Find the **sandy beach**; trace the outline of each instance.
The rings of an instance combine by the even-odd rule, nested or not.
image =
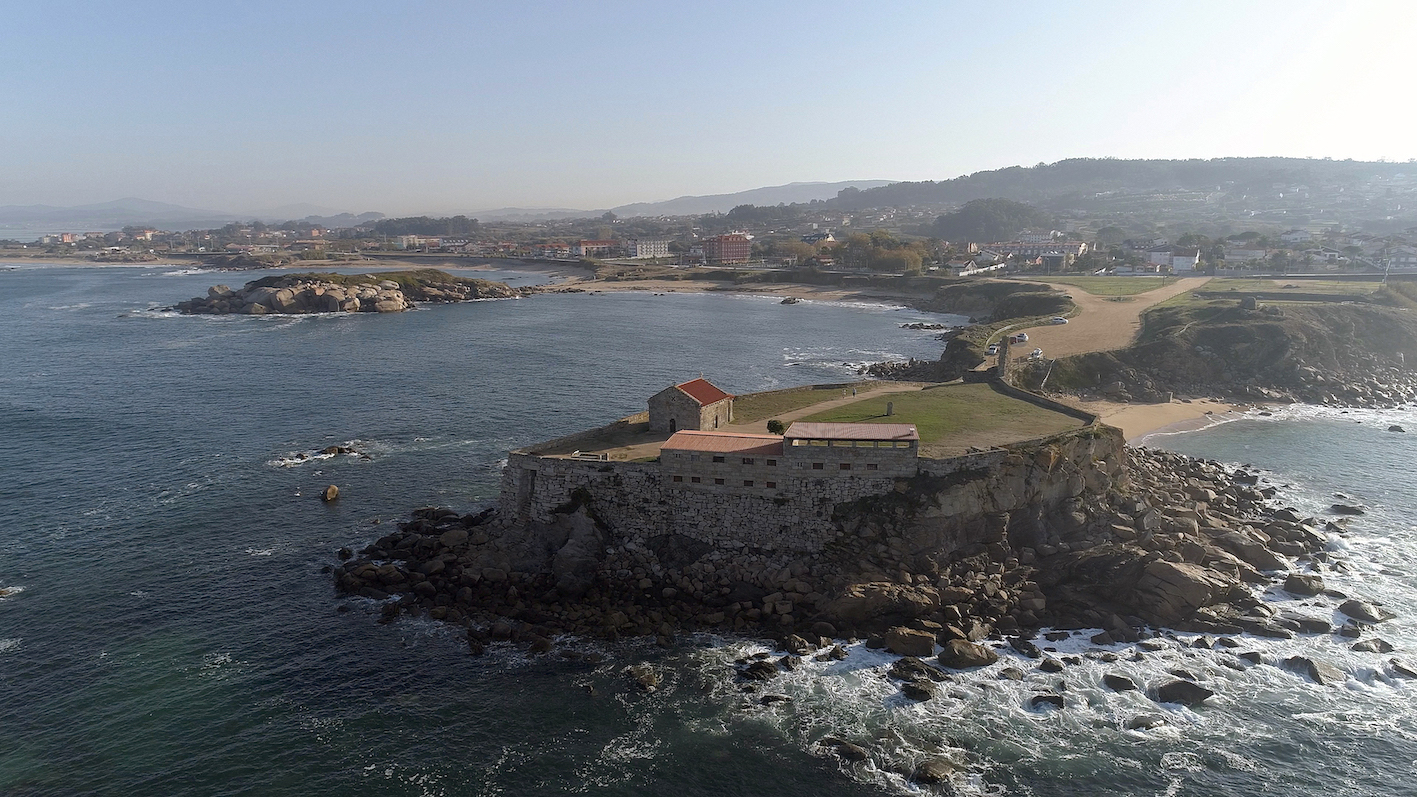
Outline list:
[[[1132,404],[1100,400],[1084,401],[1059,397],[1064,402],[1098,415],[1104,423],[1122,429],[1128,444],[1139,445],[1152,435],[1193,430],[1240,417],[1247,411],[1255,409],[1255,405],[1238,404],[1212,399],[1174,400],[1165,404]]]

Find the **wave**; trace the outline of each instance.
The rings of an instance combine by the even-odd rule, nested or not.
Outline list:
[[[4,654],[10,652],[19,648],[22,642],[22,638],[0,638],[0,654]]]

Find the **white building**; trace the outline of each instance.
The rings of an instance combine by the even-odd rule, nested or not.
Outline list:
[[[1280,234],[1280,240],[1289,244],[1306,242],[1312,239],[1312,234],[1306,229],[1297,229],[1292,229]]]
[[[669,240],[628,240],[623,243],[623,253],[625,257],[633,259],[644,259],[669,257]]]

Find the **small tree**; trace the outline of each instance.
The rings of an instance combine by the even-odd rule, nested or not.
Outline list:
[[[776,419],[772,419],[767,422],[767,431],[772,434],[776,434],[780,435],[785,433],[785,427],[782,421]]]

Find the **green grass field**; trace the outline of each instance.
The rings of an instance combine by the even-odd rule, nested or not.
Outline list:
[[[1220,278],[1207,283],[1201,290],[1215,292],[1235,291],[1240,292],[1268,292],[1281,293],[1287,291],[1299,293],[1342,294],[1360,296],[1375,293],[1381,285],[1381,280],[1361,281],[1353,280],[1269,279]]]
[[[1074,286],[1094,295],[1110,296],[1120,296],[1133,295],[1150,291],[1165,286],[1167,278],[1161,277],[1052,277],[1042,278],[1040,281]]]
[[[915,423],[921,437],[921,454],[927,456],[945,456],[959,453],[970,447],[985,448],[1039,437],[1081,427],[1082,421],[999,393],[986,384],[951,384],[915,392],[897,393],[874,397],[805,417],[806,422]],[[887,402],[894,403],[894,415],[886,416]]]
[[[811,386],[767,393],[751,394],[735,398],[733,406],[733,423],[751,423],[772,418],[782,414],[805,408],[818,403],[841,398],[850,394],[850,388],[815,388]]]

